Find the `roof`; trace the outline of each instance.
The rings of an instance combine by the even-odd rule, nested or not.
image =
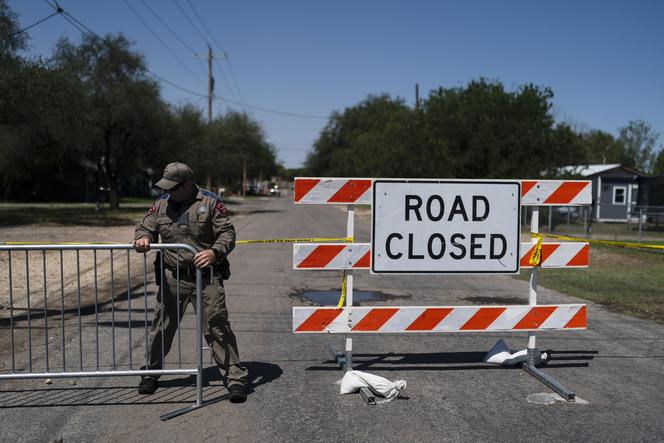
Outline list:
[[[620,163],[607,163],[609,164],[587,165],[578,165],[564,166],[558,169],[558,173],[562,175],[574,175],[583,177],[587,177],[620,168],[635,175],[642,176],[643,174],[636,170],[623,165]]]
[[[579,176],[586,177],[594,175],[623,166],[619,164],[604,164],[582,165],[576,165],[564,166],[559,169],[559,173]]]

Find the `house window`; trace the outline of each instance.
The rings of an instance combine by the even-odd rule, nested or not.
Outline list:
[[[626,187],[622,186],[617,186],[613,188],[613,204],[616,205],[624,205],[626,201]]]

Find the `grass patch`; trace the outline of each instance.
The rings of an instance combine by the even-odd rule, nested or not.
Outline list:
[[[638,242],[639,237],[638,224],[616,223],[602,223],[596,222],[591,225],[592,231],[590,237],[592,239],[599,239],[615,241],[634,242]],[[664,242],[664,224],[644,223],[642,227],[641,237],[642,243],[660,244]],[[568,225],[565,223],[559,223],[554,226],[552,233],[557,234],[575,237],[585,238],[584,223],[573,222]],[[548,232],[548,225],[546,217],[540,217],[540,230],[543,232]],[[525,226],[523,230],[529,230]]]
[[[51,223],[61,225],[108,226],[132,225],[141,220],[147,209],[153,203],[149,200],[146,202],[137,202],[123,206],[116,210],[105,209],[100,213],[96,212],[95,204],[81,203],[16,204],[0,204],[0,226],[5,226],[44,223]]]
[[[601,304],[611,310],[640,318],[664,322],[664,254],[660,253],[592,244],[590,248],[590,266],[586,269],[543,269],[538,274],[538,284],[557,291]],[[518,278],[528,280],[530,272],[525,271]]]

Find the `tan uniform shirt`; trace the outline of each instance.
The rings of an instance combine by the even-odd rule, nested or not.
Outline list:
[[[183,202],[175,202],[170,200],[169,194],[165,194],[156,200],[135,232],[135,240],[144,237],[149,238],[151,243],[156,243],[160,235],[162,243],[183,243],[191,245],[198,251],[212,249],[216,255],[216,266],[228,267],[226,257],[234,249],[236,236],[234,228],[230,221],[228,211],[216,194],[206,190],[199,189],[191,200]],[[193,254],[186,250],[180,250],[179,255],[181,269],[193,267]],[[177,250],[166,250],[164,254],[164,260],[167,267],[174,269],[177,261]]]

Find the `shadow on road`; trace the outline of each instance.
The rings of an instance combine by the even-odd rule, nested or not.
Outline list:
[[[143,284],[138,284],[133,287],[131,291],[126,291],[118,293],[115,297],[104,300],[100,300],[95,310],[95,304],[93,300],[84,300],[81,304],[80,308],[76,306],[57,309],[49,308],[45,311],[42,305],[38,303],[29,310],[29,319],[34,320],[43,319],[45,315],[50,318],[53,317],[60,318],[64,315],[65,321],[72,318],[94,315],[97,313],[110,312],[113,310],[117,312],[130,312],[126,308],[111,307],[112,304],[125,302],[131,299],[138,299],[146,296],[150,297],[156,293],[150,290],[146,292]],[[16,307],[12,310],[16,313],[13,317],[14,324],[28,320],[28,309]],[[0,318],[0,327],[6,328],[9,327],[12,321],[10,317]],[[145,312],[144,305],[132,308],[131,312]],[[82,288],[89,298],[94,291],[89,288]],[[154,311],[150,306],[148,312]]]
[[[377,354],[361,353],[353,354],[353,367],[357,370],[406,371],[419,370],[442,371],[451,370],[484,370],[507,369],[503,367],[482,362],[486,352],[440,352],[436,353],[395,353]],[[588,361],[593,360],[598,351],[591,350],[587,351],[544,351],[549,353],[550,357],[549,361],[541,367],[562,368],[589,367]],[[336,361],[330,359],[322,363],[326,366],[313,366],[305,369],[311,371],[339,371]],[[521,369],[518,365],[508,369]]]
[[[138,377],[131,379],[135,382],[130,385],[117,386],[83,387],[73,386],[65,388],[55,387],[35,389],[24,389],[0,390],[0,409],[72,406],[142,405],[157,404],[194,403],[196,399],[196,377],[191,376],[160,380],[159,388],[155,394],[149,395],[142,395],[137,393]],[[271,382],[280,377],[283,371],[278,365],[260,362],[244,362],[249,372],[250,381],[248,389],[249,394],[256,392],[258,387]],[[206,403],[212,403],[227,399],[228,394],[219,371],[216,367],[209,367],[204,369],[204,381],[203,398]]]

